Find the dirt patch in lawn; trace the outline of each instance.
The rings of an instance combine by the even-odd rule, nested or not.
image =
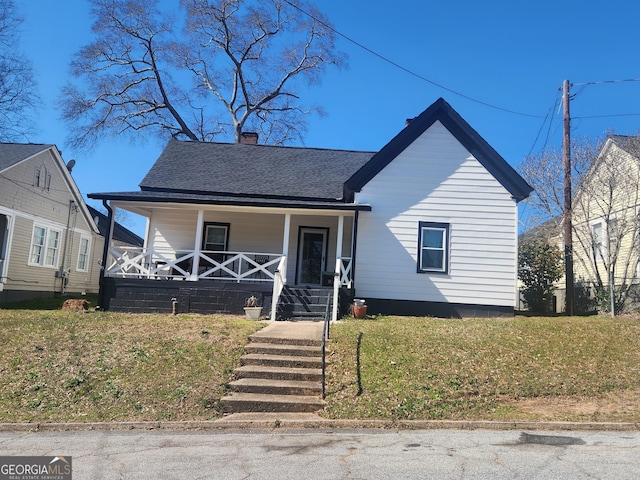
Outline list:
[[[640,405],[637,400],[640,396],[640,388],[631,390],[606,394],[596,398],[566,397],[541,397],[530,399],[523,399],[510,402],[506,405],[515,411],[521,413],[524,419],[555,421],[636,422],[640,421]]]

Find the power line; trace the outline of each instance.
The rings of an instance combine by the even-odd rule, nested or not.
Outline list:
[[[640,78],[632,78],[632,79],[610,80],[601,81],[597,81],[578,83],[572,83],[573,86],[581,86],[596,85],[603,84],[618,83],[635,82],[639,82]]]
[[[542,148],[543,152],[548,142],[555,113],[555,111],[558,105],[559,96],[557,94],[553,104],[550,108],[541,125],[538,131],[535,139],[527,155],[528,158],[533,150],[548,119],[549,119],[549,126],[543,147]]]
[[[429,79],[403,66],[383,55],[371,49],[348,36],[342,33],[292,2],[288,0],[284,0],[284,2],[306,15],[341,37],[360,48],[395,67],[419,79],[444,90],[481,105],[509,113],[522,116],[534,118],[547,118],[543,116],[525,113],[516,111],[491,104],[474,98],[452,89]]]
[[[625,113],[623,114],[610,114],[604,115],[582,116],[577,116],[571,117],[574,119],[582,119],[603,118],[615,117],[636,116],[640,116],[640,113]]]

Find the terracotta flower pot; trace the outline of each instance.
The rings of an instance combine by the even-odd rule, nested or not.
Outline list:
[[[352,309],[353,311],[353,316],[356,318],[363,318],[366,316],[367,306],[365,305],[353,305]]]

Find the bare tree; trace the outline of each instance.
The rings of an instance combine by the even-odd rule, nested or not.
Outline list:
[[[0,141],[6,141],[25,140],[33,130],[32,116],[40,105],[40,100],[38,95],[31,64],[20,51],[18,47],[19,29],[23,20],[18,14],[13,0],[0,0]]]
[[[325,18],[313,7],[307,6],[308,15],[280,0],[182,0],[181,9],[171,13],[162,11],[158,0],[91,0],[96,21],[92,27],[97,39],[79,51],[72,62],[72,73],[78,82],[66,85],[61,99],[64,119],[73,125],[71,143],[77,146],[92,146],[103,136],[127,134],[136,137],[147,135],[182,137],[198,141],[208,141],[219,135],[227,135],[237,142],[243,129],[249,128],[260,133],[264,142],[278,144],[301,138],[306,126],[304,114],[317,109],[303,106],[296,92],[302,83],[317,82],[328,65],[341,65],[343,57],[335,51],[334,34]]]
[[[528,221],[533,225],[539,224],[549,219],[561,216],[564,210],[564,178],[563,151],[559,148],[552,148],[539,154],[529,156],[521,163],[520,173],[534,189],[533,193],[526,203],[533,209]],[[594,141],[584,137],[576,137],[572,143],[572,165],[573,189],[574,193],[578,184],[585,175],[602,146],[602,141],[598,139]]]
[[[65,85],[61,101],[63,116],[74,128],[69,142],[75,146],[92,146],[104,135],[134,134],[142,130],[151,130],[151,134],[181,136],[194,140],[205,140],[206,136],[197,134],[198,129],[192,130],[180,110],[188,111],[187,93],[177,85],[171,74],[170,67],[174,45],[173,34],[173,19],[158,9],[159,0],[92,0],[92,13],[96,20],[92,29],[98,39],[83,48],[75,55],[71,65],[71,74],[81,82]]]
[[[579,259],[586,274],[594,280],[601,307],[612,312],[623,309],[628,298],[633,281],[636,277],[640,250],[638,243],[640,228],[639,216],[640,200],[640,138],[613,135],[608,137],[603,147],[590,168],[581,179],[574,201],[575,219],[574,236],[581,251]]]
[[[604,142],[578,139],[572,147],[574,197],[573,202],[573,241],[576,278],[592,284],[595,288],[600,307],[606,310],[623,308],[630,294],[630,288],[636,276],[640,250],[638,242],[640,231],[639,213],[640,203],[640,137],[625,137],[610,134]],[[523,175],[536,190],[532,203],[534,214],[538,219],[553,218],[563,212],[562,152],[553,152],[529,158],[523,162],[521,169]],[[557,232],[559,242],[562,232]]]

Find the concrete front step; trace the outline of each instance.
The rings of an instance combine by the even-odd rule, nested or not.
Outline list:
[[[234,370],[236,378],[257,378],[283,380],[304,381],[312,381],[321,382],[322,378],[322,368],[297,368],[275,367],[252,365],[244,365]]]
[[[295,345],[264,343],[256,343],[249,343],[245,348],[246,353],[257,354],[283,355],[302,356],[312,357],[321,355],[321,348],[316,346]]]
[[[302,310],[297,310],[290,312],[290,318],[292,318],[313,321],[324,320],[326,312],[324,308],[323,310],[318,312]]]
[[[293,356],[261,354],[249,354],[241,356],[241,361],[242,365],[247,365],[270,366],[277,367],[300,368],[322,368],[322,357]]]
[[[307,381],[294,381],[254,378],[242,378],[229,383],[230,387],[232,387],[234,391],[244,393],[268,394],[281,395],[316,396],[319,397],[322,393],[322,388],[320,383]]]
[[[270,336],[262,334],[254,334],[249,337],[251,343],[266,343],[283,345],[308,346],[314,346],[319,347],[323,344],[320,338],[319,340],[308,338],[285,338],[278,336]]]
[[[221,399],[226,411],[235,412],[314,412],[323,408],[327,403],[316,396],[287,395],[257,394],[236,392]]]

